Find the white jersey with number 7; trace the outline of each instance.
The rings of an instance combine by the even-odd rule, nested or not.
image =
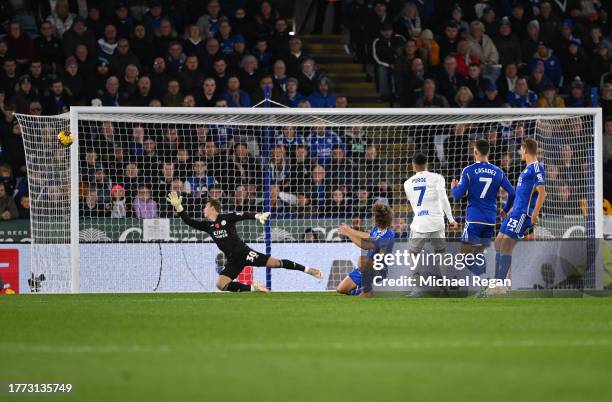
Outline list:
[[[412,232],[426,233],[445,230],[444,214],[447,217],[450,223],[454,223],[450,203],[447,197],[445,179],[440,175],[436,173],[426,171],[422,171],[414,175],[404,182],[404,190],[414,213],[414,219],[410,226]]]

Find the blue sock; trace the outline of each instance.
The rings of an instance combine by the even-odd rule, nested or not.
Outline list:
[[[506,279],[508,273],[511,265],[512,255],[510,254],[499,254],[499,266],[497,270],[496,268],[495,277],[497,279]]]
[[[467,268],[473,275],[478,276],[479,276],[486,272],[486,260],[485,262],[484,260],[482,264],[479,264],[477,259],[476,258],[476,254],[474,254],[474,261],[471,263],[466,263]]]
[[[366,269],[366,270],[362,272],[362,290],[363,292],[367,292],[372,291],[373,281],[375,274],[375,273],[374,269]]]
[[[362,291],[363,289],[360,287],[358,287],[349,292],[350,295],[359,295]]]
[[[500,257],[501,253],[498,251],[496,251],[495,260],[495,271],[496,275],[499,270],[500,262]]]

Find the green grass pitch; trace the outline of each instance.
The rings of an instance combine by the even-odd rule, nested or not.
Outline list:
[[[1,400],[65,401],[294,401],[497,401],[612,401],[612,298],[538,299],[529,298],[461,299],[355,298],[328,293],[226,294],[36,295],[0,297],[0,363]],[[75,391],[69,396],[7,396],[7,382],[72,383]]]

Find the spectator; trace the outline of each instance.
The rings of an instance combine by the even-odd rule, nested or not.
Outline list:
[[[122,186],[117,184],[113,186],[111,190],[112,200],[112,204],[110,216],[112,218],[127,218],[127,213],[128,207],[126,203],[125,190]]]
[[[285,185],[289,183],[289,167],[290,165],[287,157],[286,148],[281,144],[275,146],[272,150],[269,163],[269,167],[271,178],[271,182],[282,190]]]
[[[299,144],[295,146],[295,154],[292,162],[290,166],[289,181],[290,183],[289,192],[294,193],[299,193],[299,190],[303,188],[303,182],[309,182],[314,163],[309,156],[308,149],[305,145]]]
[[[569,96],[565,99],[565,105],[568,107],[590,107],[589,92],[585,91],[585,87],[584,82],[581,81],[580,78],[578,78],[572,82],[570,86]]]
[[[538,62],[531,75],[528,80],[528,86],[537,94],[541,94],[543,88],[550,85],[554,86],[549,78],[545,76],[545,70],[543,62]]]
[[[266,94],[269,94],[269,99],[274,102],[270,106],[275,107],[286,105],[286,100],[284,95],[281,90],[274,85],[274,81],[271,75],[265,75],[260,78],[259,87],[253,95],[252,99],[254,106],[259,104],[266,99],[267,99]]]
[[[31,102],[36,98],[36,94],[32,91],[32,84],[29,75],[24,75],[20,77],[17,90],[13,96],[11,100],[15,107],[15,111],[18,113],[29,113],[29,107]]]
[[[417,57],[423,59],[422,49],[417,48],[415,39],[408,39],[404,44],[402,52],[396,59],[393,68],[394,88],[393,86],[394,94],[397,96],[403,87],[403,79],[406,73],[410,71],[413,59]]]
[[[448,105],[448,99],[453,99],[459,87],[464,86],[464,78],[458,74],[456,69],[457,63],[456,59],[452,56],[448,55],[444,60],[443,67],[437,76],[438,90],[439,94],[445,97]]]
[[[519,38],[513,33],[512,24],[508,17],[503,17],[497,35],[492,39],[499,54],[499,63],[504,66],[510,63],[521,63],[522,57]]]
[[[132,203],[132,207],[134,212],[134,217],[138,219],[154,219],[159,218],[158,206],[155,200],[154,201],[151,197],[150,189],[146,186],[142,185],[138,187],[137,194]]]
[[[430,74],[426,73],[425,67],[422,60],[419,57],[412,60],[411,70],[402,78],[403,86],[401,91],[399,100],[402,107],[413,107],[421,93],[425,79],[429,78],[433,78]]]
[[[329,199],[325,208],[326,216],[330,218],[336,217],[345,218],[351,213],[352,209],[352,205],[349,198],[347,196],[345,187],[334,187],[331,192]]]
[[[181,106],[183,98],[183,94],[182,94],[179,82],[175,79],[171,79],[167,85],[167,91],[165,95],[161,99],[164,106],[171,107],[177,107]]]
[[[291,37],[289,31],[286,20],[282,18],[278,18],[275,23],[275,31],[269,39],[269,47],[274,59],[280,59],[289,52],[289,42]]]
[[[195,54],[190,54],[185,60],[184,66],[181,71],[178,75],[180,86],[185,92],[191,93],[195,93],[197,89],[201,88],[205,78],[205,75],[199,69],[199,60]]]
[[[30,202],[30,198],[29,194],[24,194],[23,196],[19,198],[17,207],[19,215],[19,219],[30,219],[30,213],[31,207]]]
[[[324,167],[320,165],[316,165],[312,170],[310,187],[312,188],[309,192],[313,197],[312,204],[320,210],[323,210],[327,200],[327,192],[328,194],[326,179],[326,171]]]
[[[207,7],[207,13],[200,17],[197,21],[197,25],[200,29],[204,36],[208,37],[212,37],[219,31],[221,12],[221,8],[220,4],[218,0],[209,0]]]
[[[541,41],[538,44],[537,51],[533,56],[529,64],[530,70],[533,72],[539,64],[540,62],[543,63],[544,71],[544,75],[551,80],[552,84],[558,88],[562,84],[563,74],[559,59],[553,54],[551,49],[547,46],[545,42]]]
[[[421,21],[416,4],[409,2],[404,5],[400,14],[396,20],[393,29],[396,34],[400,35],[404,38],[418,38],[421,34]]]
[[[224,58],[220,58],[215,60],[213,64],[213,72],[212,76],[215,80],[216,84],[216,87],[219,92],[223,92],[226,89],[229,76],[227,68],[227,63]]]
[[[137,56],[131,52],[130,47],[129,41],[124,38],[118,40],[116,49],[113,54],[109,59],[111,70],[112,73],[116,75],[123,75],[127,66],[129,65],[133,65],[137,67],[139,71],[142,69],[141,63]]]
[[[86,190],[84,198],[81,202],[79,208],[83,217],[90,218],[103,218],[109,216],[109,211],[103,203],[98,199],[98,193],[94,188],[90,188]]]
[[[542,95],[538,101],[538,107],[554,107],[561,108],[565,107],[565,103],[562,97],[558,95],[555,87],[551,83],[543,88]]]
[[[510,91],[507,96],[507,101],[511,107],[535,107],[538,97],[534,92],[530,90],[528,86],[527,81],[523,76],[517,79],[514,91]]]
[[[133,33],[130,39],[130,47],[133,54],[137,57],[140,62],[140,65],[144,67],[144,72],[149,72],[149,69],[153,62],[155,55],[155,50],[153,44],[153,39],[144,24],[136,24],[133,30]]]
[[[216,81],[212,78],[206,78],[203,83],[202,88],[196,95],[195,98],[197,106],[202,107],[214,107],[217,99],[216,92]]]
[[[487,79],[482,77],[481,70],[481,66],[477,64],[469,65],[468,72],[468,77],[465,83],[465,87],[469,88],[475,99],[482,99],[484,96],[484,90],[487,85],[490,81]]]
[[[63,50],[66,57],[73,55],[78,45],[82,45],[86,46],[88,53],[94,54],[96,50],[96,38],[93,32],[87,30],[84,19],[80,17],[77,17],[72,26],[62,37]]]
[[[9,23],[8,29],[7,42],[8,46],[12,51],[12,55],[19,66],[24,67],[27,65],[34,55],[34,50],[33,43],[28,34],[22,31],[20,23],[16,21]]]
[[[85,79],[78,69],[78,63],[75,57],[72,56],[66,59],[65,70],[62,79],[65,88],[71,95],[75,105],[84,105],[85,101],[84,88],[85,82],[84,84]]]
[[[258,70],[258,61],[255,57],[251,55],[246,55],[242,60],[239,71],[237,76],[240,81],[241,87],[249,96],[253,96],[257,89],[259,84],[260,76]]]
[[[277,145],[282,145],[292,157],[295,153],[295,150],[298,145],[304,145],[304,138],[296,133],[295,127],[289,125],[285,125],[281,127],[281,132],[276,135],[275,141]]]
[[[334,108],[336,101],[336,97],[332,94],[329,81],[325,76],[319,82],[317,86],[317,90],[308,98],[308,100],[313,108]]]
[[[269,52],[267,40],[265,38],[261,38],[256,41],[256,44],[252,54],[257,60],[259,70],[264,73],[270,73],[272,61],[272,54]]]
[[[157,50],[157,55],[162,56],[167,56],[169,52],[170,45],[179,40],[177,33],[174,30],[172,24],[170,20],[164,17],[160,22],[159,27],[155,32],[155,36],[153,41],[154,45]],[[176,73],[179,68],[171,69],[167,62],[168,69]]]
[[[396,60],[398,50],[402,48],[406,39],[400,35],[394,34],[391,22],[386,22],[381,28],[379,37],[374,40],[372,46],[372,52],[373,58],[377,66],[376,75],[377,73],[377,87],[378,91],[385,100],[389,100],[391,96],[391,85],[392,69]]]
[[[0,77],[0,88],[4,89],[4,93],[9,100],[13,95],[15,91],[15,88],[19,80],[19,76],[17,74],[17,64],[15,60],[7,57],[4,61],[3,66],[3,73]]]
[[[440,61],[440,49],[438,43],[434,39],[432,31],[428,29],[424,29],[420,37],[416,41],[416,45],[424,52],[423,60],[426,60],[429,68],[435,68],[439,65]]]
[[[491,81],[496,81],[499,76],[500,70],[498,63],[499,63],[499,54],[492,39],[485,33],[485,28],[483,23],[479,21],[473,21],[470,25],[468,40],[472,53],[477,57],[479,61],[483,63],[483,76]]]
[[[504,68],[504,74],[499,77],[497,81],[496,85],[499,91],[499,94],[502,99],[506,99],[509,92],[514,91],[515,86],[518,79],[518,68],[516,63],[508,63]]]
[[[109,58],[113,55],[117,46],[117,31],[115,26],[111,24],[106,24],[103,37],[97,41],[98,51],[98,55]]]
[[[221,96],[226,100],[229,107],[251,107],[252,104],[250,96],[245,92],[240,89],[240,82],[237,76],[230,76],[228,80],[227,89]]]
[[[489,108],[504,107],[505,105],[498,93],[496,85],[494,83],[488,82],[485,87],[484,96],[478,103],[480,107]]]
[[[470,44],[466,39],[460,38],[457,43],[457,51],[454,55],[457,63],[457,71],[465,80],[468,75],[468,66],[471,64],[480,64],[481,62],[479,58],[472,52]],[[480,29],[475,29],[475,32],[480,32]]]
[[[55,7],[53,12],[48,16],[47,20],[51,25],[53,29],[54,36],[61,39],[65,32],[69,30],[77,17],[75,14],[69,12],[69,7],[68,0],[57,0],[55,3]]]
[[[183,52],[182,46],[179,41],[173,40],[168,44],[167,50],[166,63],[166,69],[171,75],[176,77],[183,68],[186,58],[186,56]]]
[[[279,59],[274,63],[273,70],[273,75],[274,85],[284,93],[286,94],[287,90],[287,82],[288,78],[286,74],[286,69],[285,62]]]
[[[455,106],[459,108],[463,108],[472,107],[474,98],[472,91],[467,86],[463,86],[459,88],[459,89],[455,97],[454,102]]]
[[[590,73],[589,68],[589,63],[585,54],[578,40],[571,40],[567,46],[567,50],[561,55],[561,62],[563,70],[563,74],[566,78],[573,79],[576,77],[588,77]]]
[[[332,150],[335,145],[341,144],[341,141],[336,133],[330,130],[326,129],[326,127],[321,125],[316,125],[308,140],[310,147],[310,154],[313,158],[317,158],[319,164],[324,165],[331,161],[332,154]]]
[[[33,45],[35,54],[44,64],[47,70],[53,71],[55,65],[59,65],[63,64],[63,55],[64,55],[61,41],[55,36],[51,22],[47,21],[43,21],[40,25],[40,36],[34,39]]]
[[[522,41],[521,46],[521,52],[523,59],[523,63],[529,63],[538,49],[539,44],[541,40],[540,37],[540,25],[537,20],[533,20],[528,23],[527,28],[527,37]]]
[[[58,79],[54,79],[51,83],[49,89],[49,96],[45,97],[43,109],[45,115],[54,115],[64,113],[69,111],[69,107],[72,105],[72,101],[70,97],[64,88],[62,81]]]
[[[600,42],[597,47],[597,53],[593,57],[590,62],[591,66],[591,72],[588,77],[587,75],[588,83],[594,86],[599,86],[601,78],[605,73],[611,72],[610,67],[610,49],[612,46],[609,42]]]
[[[285,62],[287,66],[287,72],[290,77],[297,77],[301,74],[302,70],[302,64],[308,57],[303,53],[302,48],[302,40],[296,37],[292,37],[289,42],[289,51],[285,58]]]
[[[130,106],[147,106],[154,98],[151,92],[151,82],[149,76],[143,76],[138,79],[137,86],[137,90],[130,96],[129,100]]]
[[[309,97],[314,91],[316,87],[316,84],[320,78],[315,66],[315,63],[313,59],[307,58],[302,63],[301,73],[299,75],[298,79],[300,91],[305,97]]]
[[[441,59],[446,59],[447,56],[452,55],[457,52],[457,45],[459,38],[459,27],[455,21],[450,21],[445,24],[444,30],[444,34],[438,41],[440,49],[440,55]]]
[[[436,94],[436,85],[434,80],[430,79],[426,79],[423,84],[423,89],[422,93],[416,102],[415,106],[418,108],[426,108],[435,107],[439,108],[450,107],[445,97],[440,95]]]
[[[337,144],[332,148],[332,157],[330,163],[327,165],[328,169],[328,174],[329,184],[333,186],[342,186],[351,189],[355,183],[355,168],[352,161],[346,157],[346,150],[344,145]]]
[[[552,8],[551,2],[547,0],[540,1],[539,13],[537,19],[539,21],[541,29],[541,36],[543,40],[549,43],[555,39],[557,33],[560,29],[561,23],[558,17]],[[559,86],[555,84],[557,87]]]

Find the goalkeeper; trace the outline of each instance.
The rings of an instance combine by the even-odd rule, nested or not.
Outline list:
[[[273,268],[282,268],[301,271],[320,279],[323,275],[319,269],[308,267],[286,259],[280,260],[268,255],[253,250],[238,236],[235,225],[239,221],[249,219],[257,219],[262,225],[269,218],[270,212],[258,213],[233,213],[221,214],[222,207],[219,201],[215,199],[208,199],[203,211],[206,221],[198,221],[189,217],[182,206],[182,198],[175,192],[171,192],[167,199],[186,224],[196,229],[204,231],[209,234],[218,247],[227,257],[225,267],[220,273],[216,285],[219,290],[234,292],[246,292],[254,290],[268,292],[265,287],[256,283],[252,286],[232,281],[238,276],[245,266],[253,266]]]

